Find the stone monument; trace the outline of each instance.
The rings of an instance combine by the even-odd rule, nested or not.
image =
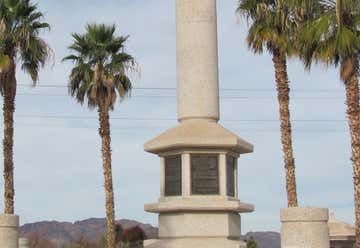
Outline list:
[[[19,227],[19,217],[15,215],[10,215],[2,214],[4,215],[0,215],[0,247],[3,248],[18,248]]]
[[[329,232],[329,228],[328,224],[329,214],[328,209],[324,208],[312,207],[292,207],[292,208],[281,209],[281,248],[330,248]]]
[[[330,248],[351,248],[355,247],[355,243],[356,239],[355,234],[355,226],[344,222],[339,220],[335,218],[335,214],[331,212],[329,219],[329,224],[328,222],[329,227],[330,239]]]
[[[149,248],[184,248],[188,247],[205,248],[241,248],[246,246],[240,239],[241,234],[240,213],[253,212],[253,205],[240,202],[238,195],[238,159],[241,154],[253,152],[253,146],[218,124],[219,118],[218,48],[217,41],[217,23],[216,0],[176,0],[177,58],[177,83],[178,117],[179,125],[169,130],[145,144],[145,151],[159,155],[161,162],[161,196],[157,203],[145,205],[145,211],[159,214],[159,240],[148,241],[145,246]]]

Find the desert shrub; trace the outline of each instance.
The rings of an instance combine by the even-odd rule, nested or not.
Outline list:
[[[250,239],[246,242],[247,244],[247,248],[258,248],[257,242],[252,238],[254,237],[250,237]]]
[[[42,237],[45,235],[41,235],[38,233],[31,233],[26,237],[29,241],[29,247],[32,248],[56,248],[55,244],[49,240],[48,240]]]
[[[142,248],[145,246],[143,245],[145,238],[146,240],[146,235],[145,233],[140,227],[136,226],[125,230],[124,230],[118,238],[118,247],[121,248]]]

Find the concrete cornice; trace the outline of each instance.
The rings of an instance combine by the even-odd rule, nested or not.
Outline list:
[[[227,201],[219,200],[215,200],[211,197],[204,197],[199,199],[191,198],[187,199],[181,198],[177,200],[165,201],[161,201],[157,203],[149,204],[145,205],[145,211],[150,212],[157,213],[161,213],[172,212],[170,213],[179,212],[198,212],[196,211],[205,212],[225,212],[246,213],[253,212],[255,207],[251,204],[241,202],[237,200]]]
[[[184,149],[184,148],[211,149],[224,148],[239,154],[249,153],[253,152],[253,145],[242,139],[235,134],[226,129],[216,122],[212,122],[205,120],[189,120],[180,123],[178,126],[167,131],[146,143],[144,149],[148,152],[157,154],[171,150]]]

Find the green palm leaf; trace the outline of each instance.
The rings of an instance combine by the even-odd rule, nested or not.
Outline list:
[[[35,84],[37,82],[39,69],[44,66],[46,62],[50,59],[52,53],[49,47],[39,36],[41,30],[50,29],[50,25],[48,23],[42,22],[43,14],[37,10],[37,5],[32,3],[28,0],[0,0],[0,7],[1,32],[0,39],[0,53],[8,56],[10,60],[15,61],[19,56],[21,63],[21,68],[30,75],[30,76]],[[0,87],[4,86],[4,82],[0,81]]]
[[[86,26],[86,34],[73,34],[73,43],[68,47],[73,53],[62,59],[64,61],[71,60],[75,65],[69,79],[69,93],[76,98],[78,102],[83,103],[87,101],[88,106],[91,108],[102,106],[105,104],[107,109],[113,109],[117,97],[121,100],[125,97],[129,95],[132,88],[132,84],[128,75],[129,71],[136,70],[136,64],[134,58],[124,51],[128,36],[115,37],[116,25],[92,24]]]

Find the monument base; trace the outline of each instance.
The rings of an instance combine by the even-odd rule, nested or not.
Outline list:
[[[322,208],[306,207],[304,208],[289,208],[281,210],[281,220],[282,224],[281,229],[281,248],[330,248],[328,221],[328,209]]]
[[[13,215],[9,215],[3,214],[5,215],[0,215],[0,247],[3,248],[18,248],[19,230],[19,216]]]
[[[194,248],[192,247],[201,248],[246,248],[246,243],[242,241],[238,240],[230,240],[222,238],[185,238],[181,239],[174,239],[152,240],[146,240],[144,248]]]
[[[240,239],[241,228],[240,225],[240,215],[235,213],[218,213],[214,212],[206,213],[198,213],[178,213],[160,214],[159,219],[159,235],[160,239],[174,239],[186,237],[189,238],[201,238],[199,237],[213,238]]]

